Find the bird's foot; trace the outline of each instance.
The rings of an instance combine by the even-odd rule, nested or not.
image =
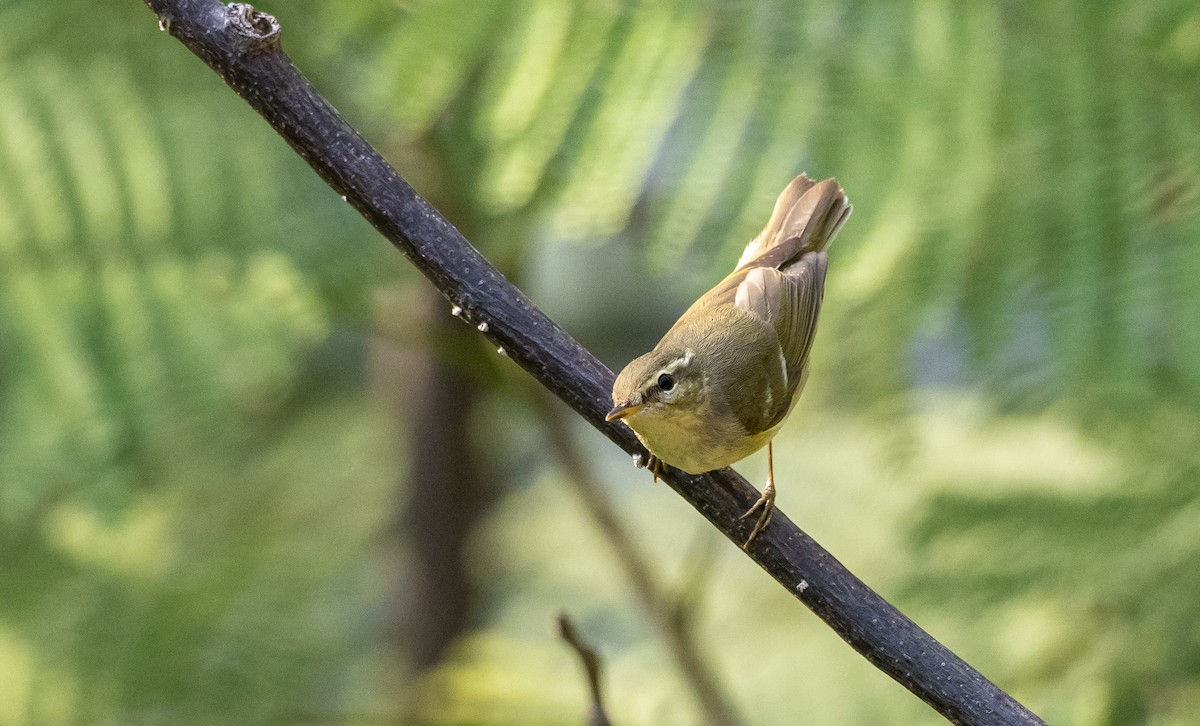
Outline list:
[[[749,536],[742,547],[745,551],[758,535],[771,521],[775,508],[776,492],[772,477],[753,506],[738,519],[745,519],[761,509],[761,511]]]
[[[650,455],[647,467],[653,475],[655,484],[662,478],[662,476],[666,465],[657,457],[653,455]]]
[[[666,465],[657,457],[649,453],[645,459],[639,454],[634,457],[634,463],[637,468],[644,468],[649,470],[652,474],[656,483],[662,478]]]

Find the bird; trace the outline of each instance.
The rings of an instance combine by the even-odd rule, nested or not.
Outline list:
[[[692,304],[649,352],[631,361],[615,379],[607,422],[620,421],[628,426],[651,454],[646,464],[658,480],[664,463],[693,475],[724,468],[767,446],[769,475],[759,498],[740,518],[759,514],[742,548],[746,549],[769,524],[775,509],[776,490],[773,469],[773,438],[798,400],[809,375],[809,360],[823,297],[828,261],[826,250],[853,210],[846,194],[834,178],[816,182],[803,173],[792,180],[779,195],[770,218],[760,234],[749,242],[732,273]]]

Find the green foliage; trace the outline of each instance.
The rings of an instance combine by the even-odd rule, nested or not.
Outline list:
[[[249,223],[257,215],[282,213],[284,206],[270,183],[271,168],[287,159],[279,148],[272,159],[253,144],[263,139],[219,132],[168,97],[150,97],[127,68],[112,57],[99,59],[88,70],[51,58],[31,59],[0,77],[6,102],[0,112],[0,175],[5,218],[2,312],[5,328],[0,354],[6,372],[4,450],[12,453],[1,461],[6,518],[25,518],[45,497],[94,495],[114,507],[154,463],[171,455],[176,437],[236,436],[276,412],[296,378],[300,353],[327,335],[328,311],[292,257],[276,250],[281,232]],[[270,235],[260,240],[239,232],[249,229]],[[238,173],[238,164],[252,164],[255,175]]]
[[[892,429],[901,465],[921,449],[920,436],[906,427],[913,386],[977,386],[1000,411],[1031,414],[1049,407],[1131,463],[1170,425],[1191,429],[1200,397],[1200,159],[1200,100],[1190,79],[1200,65],[1200,21],[1187,3],[1051,2],[1006,6],[923,0],[907,3],[622,3],[527,1],[519,3],[420,3],[397,19],[396,42],[364,45],[359,62],[447,80],[432,88],[394,76],[387,80],[397,108],[368,107],[395,117],[401,143],[419,147],[448,125],[470,149],[462,195],[483,246],[533,232],[563,245],[638,240],[637,286],[664,286],[680,305],[712,282],[757,228],[782,184],[800,169],[839,177],[859,209],[834,251],[825,318],[814,384],[840,405],[867,411]],[[973,495],[967,487],[923,504],[915,543],[921,553],[952,552],[913,578],[912,595],[979,608],[1045,601],[1065,618],[1062,653],[1024,671],[1031,680],[1045,679],[1064,662],[1088,673],[1101,702],[1079,722],[1130,723],[1195,701],[1194,656],[1169,635],[1186,629],[1196,594],[1187,586],[1128,591],[1124,606],[1105,599],[1113,579],[1170,584],[1195,563],[1191,547],[1168,547],[1155,537],[1187,528],[1176,518],[1194,505],[1195,468],[1179,464],[1191,441],[1160,453],[1171,463],[1159,476],[1124,474],[1096,480],[1130,488],[1125,494]],[[440,28],[439,13],[472,16],[435,58],[411,38]],[[1082,642],[1107,655],[1095,660],[1083,654]],[[613,294],[611,279],[599,284],[599,297]],[[1169,682],[1165,692],[1141,684]],[[480,21],[497,30],[480,36]]]
[[[1200,23],[1193,3],[1061,0],[1001,5],[925,0],[902,2],[447,0],[357,4],[310,0],[278,7],[286,46],[309,73],[481,247],[552,306],[569,291],[585,336],[628,354],[732,263],[791,174],[837,175],[858,209],[836,246],[813,382],[815,405],[869,415],[870,431],[841,432],[878,449],[866,464],[831,444],[792,467],[877,482],[903,471],[914,480],[912,603],[1049,623],[1045,649],[1003,665],[1035,694],[1054,683],[1095,707],[1063,719],[1079,723],[1183,722],[1200,710],[1195,629],[1195,423],[1200,383]],[[164,35],[140,3],[0,1],[0,543],[0,670],[21,674],[0,685],[0,722],[279,721],[383,697],[345,675],[376,669],[363,612],[381,596],[368,575],[368,542],[385,526],[386,492],[395,474],[379,413],[361,391],[371,283],[401,264],[236,97]],[[517,537],[524,523],[502,505],[486,538],[512,556],[486,625],[426,680],[416,714],[432,722],[532,722],[535,716],[569,718],[574,696],[536,682],[561,673],[566,656],[543,657],[542,605],[570,593],[622,647],[615,666],[627,723],[671,719],[668,658],[637,649],[650,636],[627,622],[629,603],[546,565],[562,549]],[[1077,487],[1050,490],[1026,469],[979,493],[980,460],[947,479],[949,451],[919,477],[924,440],[909,391],[930,386],[979,389],[993,409],[1022,416],[1048,410],[1123,463]],[[769,672],[729,675],[744,703],[763,698],[759,685],[789,672],[773,626],[746,627],[739,585],[719,592],[708,638]],[[890,713],[890,690],[834,707],[844,667],[812,672],[829,717],[876,721]],[[611,275],[595,274],[596,249],[636,253]],[[569,256],[562,273],[540,281],[544,260]],[[1030,443],[1023,438],[996,456],[1024,460]],[[617,307],[651,312],[605,326]],[[333,377],[322,372],[323,355],[344,362]],[[656,551],[671,551],[673,530],[664,527]],[[795,613],[791,601],[769,610],[781,621]],[[1081,456],[1069,446],[1042,463]],[[894,554],[898,533],[876,543]],[[798,690],[779,700],[800,709]]]
[[[338,683],[370,650],[351,646],[364,626],[362,611],[382,595],[362,555],[384,517],[395,476],[387,424],[373,404],[351,389],[333,397],[314,384],[311,362],[348,315],[362,316],[372,266],[365,247],[346,249],[366,228],[253,114],[198,64],[186,74],[179,45],[154,29],[154,17],[136,2],[100,9],[90,3],[0,3],[0,330],[0,622],[0,721],[5,723],[268,722],[329,707],[315,692],[354,692],[355,683]]]
[[[117,514],[102,511],[88,501],[58,501],[35,522],[5,526],[0,564],[0,664],[7,676],[0,688],[0,719],[7,723],[263,723],[309,719],[354,698],[362,686],[351,679],[357,667],[377,649],[367,613],[388,595],[363,554],[386,521],[392,492],[389,429],[379,412],[357,400],[317,407],[273,430],[273,448],[256,445],[193,450],[185,438],[176,437],[174,457],[137,483],[155,488],[140,492]]]
[[[524,235],[531,224],[556,241],[603,240],[618,235],[639,240],[650,270],[689,296],[707,284],[756,230],[782,184],[800,169],[839,176],[859,210],[840,244],[828,315],[841,343],[836,354],[862,371],[864,403],[904,391],[914,376],[905,370],[905,345],[932,310],[961,322],[974,373],[1004,401],[1019,406],[1067,393],[1138,406],[1166,393],[1198,401],[1200,374],[1200,286],[1191,283],[1200,258],[1192,241],[1200,229],[1197,101],[1185,72],[1197,64],[1194,21],[1185,5],[1163,6],[1133,17],[1127,4],[1050,2],[1011,8],[935,1],[897,4],[671,2],[625,4],[528,0],[518,3],[417,3],[360,50],[362,66],[380,69],[361,102],[389,116],[389,133],[419,145],[448,114],[469,114],[471,188],[460,191],[476,220],[526,219],[512,234]],[[860,314],[873,318],[870,326],[853,325]],[[351,23],[342,27],[348,38],[362,27]],[[881,346],[880,327],[896,331]],[[481,244],[506,233],[494,227]]]
[[[911,533],[924,567],[908,584],[908,595],[920,602],[949,601],[988,617],[1055,604],[1067,619],[1055,625],[1038,657],[1022,663],[1019,672],[1031,688],[1049,681],[1088,684],[1097,703],[1092,723],[1138,723],[1152,714],[1169,723],[1187,723],[1200,679],[1200,639],[1194,626],[1199,591],[1193,573],[1200,564],[1200,548],[1194,539],[1199,513],[1195,482],[1200,475],[1200,449],[1190,408],[1166,404],[1121,422],[1110,418],[1093,438],[1123,455],[1123,471],[1111,473],[1104,489],[1079,492],[1021,483],[1003,496],[972,494],[970,485],[955,486],[927,500]],[[1146,441],[1149,431],[1158,432],[1153,443]]]

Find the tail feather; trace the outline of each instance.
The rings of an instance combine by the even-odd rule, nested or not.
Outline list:
[[[735,271],[751,266],[781,268],[798,259],[806,252],[825,250],[853,209],[848,199],[833,177],[818,183],[813,181],[803,173],[790,183],[779,196],[772,216],[760,235],[749,243],[739,261]]]

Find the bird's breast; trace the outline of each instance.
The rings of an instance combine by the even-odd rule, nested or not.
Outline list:
[[[672,466],[692,474],[698,474],[726,467],[748,456],[766,445],[776,431],[771,430],[751,435],[734,419],[701,409],[697,411],[648,412],[629,417],[626,422],[652,454]]]

